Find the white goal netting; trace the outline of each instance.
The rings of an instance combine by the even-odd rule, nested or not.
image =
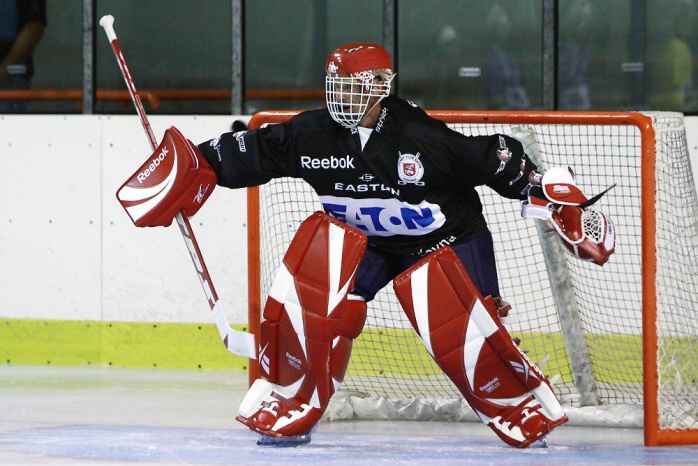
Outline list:
[[[579,183],[588,195],[595,194],[613,184],[617,186],[597,204],[597,208],[610,215],[618,229],[617,251],[604,267],[576,260],[562,251],[554,234],[545,227],[520,217],[520,203],[502,198],[487,188],[479,188],[489,226],[493,233],[502,297],[514,307],[505,324],[522,341],[521,345],[548,376],[566,406],[595,405],[617,407],[611,417],[625,419],[627,424],[640,424],[643,399],[643,299],[653,301],[647,288],[653,277],[643,276],[643,236],[654,234],[643,222],[643,189],[656,189],[656,206],[644,206],[656,219],[656,250],[644,252],[656,257],[657,350],[659,422],[663,429],[698,429],[698,207],[681,114],[652,114],[656,137],[656,187],[643,184],[641,131],[636,126],[623,124],[544,124],[487,124],[466,122],[449,125],[465,135],[504,133],[521,139],[528,153],[542,166],[573,166]],[[364,331],[355,344],[348,375],[328,414],[332,417],[463,419],[470,415],[457,390],[431,360],[388,286],[369,305],[369,317]],[[260,256],[262,303],[275,271],[299,223],[321,206],[311,189],[300,180],[280,179],[260,187]]]

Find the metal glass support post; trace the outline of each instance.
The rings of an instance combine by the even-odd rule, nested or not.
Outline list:
[[[542,51],[542,56],[543,60],[542,67],[543,105],[546,110],[557,110],[558,101],[557,96],[558,91],[557,78],[558,32],[559,4],[558,0],[542,0],[543,11],[542,32],[543,36]]]
[[[82,114],[90,114],[94,113],[95,97],[95,75],[94,71],[95,59],[95,16],[94,0],[83,0],[82,5],[82,37],[83,75]]]
[[[231,103],[231,114],[236,115],[241,115],[244,111],[244,45],[244,0],[232,0],[232,29],[231,33],[232,45],[232,62]]]
[[[397,39],[397,23],[398,19],[397,12],[397,0],[383,0],[383,18],[382,39],[382,43],[385,48],[393,57],[393,65],[395,69],[398,69]],[[398,76],[393,83],[393,93],[397,92],[399,73]]]

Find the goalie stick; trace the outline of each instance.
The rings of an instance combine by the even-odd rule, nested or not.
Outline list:
[[[250,333],[233,330],[227,321],[225,308],[216,291],[188,218],[180,212],[176,214],[176,222],[189,253],[210,308],[214,312],[215,322],[221,339],[227,350],[234,354],[240,355],[252,359],[256,359],[254,336]],[[152,150],[157,148],[158,144],[151,127],[121,48],[120,42],[116,35],[114,28],[114,16],[106,15],[100,19],[99,24],[104,30],[112,48],[118,65]]]

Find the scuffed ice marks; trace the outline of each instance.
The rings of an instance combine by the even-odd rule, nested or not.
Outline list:
[[[698,447],[674,448],[643,448],[640,443],[602,443],[580,439],[579,430],[570,430],[568,434],[552,436],[549,449],[515,450],[503,445],[481,427],[464,436],[464,423],[397,423],[383,423],[382,433],[369,433],[376,430],[367,423],[331,423],[321,427],[314,433],[312,444],[303,447],[278,449],[255,446],[256,434],[240,429],[203,429],[139,426],[74,425],[36,428],[0,433],[0,463],[6,464],[2,456],[8,452],[23,453],[22,464],[67,464],[72,460],[100,464],[126,463],[132,464],[259,465],[409,465],[496,464],[501,466],[530,464],[545,465],[616,465],[693,464],[698,454]]]

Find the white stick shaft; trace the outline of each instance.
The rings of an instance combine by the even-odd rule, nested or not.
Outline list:
[[[100,26],[104,29],[113,51],[132,100],[153,150],[157,149],[157,143],[129,70],[114,28],[114,16],[105,14],[99,21]],[[210,307],[213,311],[219,298],[215,289],[188,218],[180,212],[175,216],[177,225],[187,248]],[[251,351],[248,347],[248,337],[242,338],[228,326],[224,315],[220,309],[216,317],[217,325],[221,339],[229,350],[237,354],[249,355],[254,348],[254,344]],[[227,325],[228,331],[224,330]]]
[[[121,48],[120,42],[117,37],[113,26],[114,22],[114,17],[110,15],[105,15],[100,20],[100,24],[105,31],[116,59],[130,96],[141,122],[152,149],[155,150],[158,144],[146,114],[139,94],[136,88]]]

